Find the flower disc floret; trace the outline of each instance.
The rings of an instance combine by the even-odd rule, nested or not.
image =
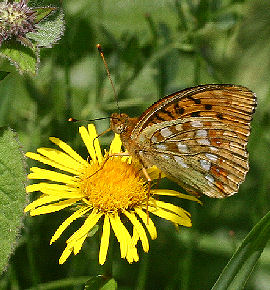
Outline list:
[[[133,208],[137,205],[145,201],[147,197],[147,186],[143,178],[140,173],[139,169],[121,160],[121,157],[109,157],[107,160],[106,157],[102,164],[96,163],[85,168],[83,173],[81,174],[79,183],[81,192],[85,196],[86,202],[103,212],[110,212]]]

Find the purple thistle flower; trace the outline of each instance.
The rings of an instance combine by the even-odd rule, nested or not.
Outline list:
[[[36,32],[36,27],[35,16],[36,12],[27,6],[28,0],[21,0],[20,2],[16,2],[10,3],[6,0],[6,1],[0,3],[0,47],[2,42],[9,39],[14,38],[22,42],[28,32]]]

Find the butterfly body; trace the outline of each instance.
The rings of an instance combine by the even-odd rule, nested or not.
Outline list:
[[[167,175],[178,183],[189,192],[197,195],[204,194],[211,197],[222,198],[237,193],[239,185],[243,182],[248,169],[248,154],[246,150],[252,116],[256,106],[255,94],[245,87],[230,85],[205,85],[183,90],[163,98],[151,106],[138,118],[130,118],[125,114],[113,114],[111,120],[111,127],[114,132],[119,134],[123,144],[131,156],[140,161],[145,168],[155,165]]]

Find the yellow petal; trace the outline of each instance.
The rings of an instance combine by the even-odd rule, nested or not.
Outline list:
[[[96,225],[100,218],[103,214],[101,213],[97,213],[96,211],[92,211],[92,212],[86,219],[83,225],[67,240],[67,243],[69,243],[73,241],[73,240],[77,240],[81,238],[86,234]]]
[[[25,207],[24,212],[35,209],[35,208],[45,204],[49,203],[62,199],[61,197],[54,196],[50,196],[43,194],[45,195],[43,195],[29,204]]]
[[[73,246],[73,249],[74,255],[77,255],[81,249],[84,242],[87,237],[87,234],[86,234],[78,240],[77,239]]]
[[[126,258],[129,263],[133,263],[135,261],[136,263],[139,259],[139,256],[137,250],[137,248],[131,244],[128,245],[128,250]]]
[[[138,242],[139,238],[139,235],[135,227],[133,227],[133,233],[130,244],[129,242],[128,245],[128,249],[126,257],[127,261],[130,263],[134,262],[139,260],[139,257],[136,246]]]
[[[79,128],[79,132],[81,135],[81,137],[86,146],[90,156],[93,161],[95,162],[97,161],[97,157],[96,152],[94,146],[94,138],[98,135],[94,134],[90,136],[87,130],[84,126],[82,126]]]
[[[59,164],[39,154],[30,152],[28,152],[24,155],[27,157],[38,161],[51,166],[67,172],[77,175],[79,174],[79,172],[75,170]]]
[[[83,165],[75,160],[65,153],[55,149],[49,148],[38,148],[37,151],[40,154],[63,166],[67,167],[73,170],[76,170],[76,172],[80,172],[80,171],[83,166]]]
[[[63,264],[65,262],[72,252],[72,249],[71,249],[67,246],[63,252],[59,259],[59,264]]]
[[[170,211],[180,216],[181,217],[191,216],[189,212],[186,211],[180,207],[174,205],[170,203],[162,202],[164,201],[155,200],[155,204],[156,204],[158,208],[166,209],[164,210]]]
[[[70,199],[56,203],[45,206],[42,206],[30,211],[30,215],[32,216],[36,215],[45,214],[58,211],[70,206],[76,203],[76,202],[81,199]]]
[[[144,211],[139,208],[135,208],[135,211],[142,220],[144,223],[151,237],[151,239],[156,239],[157,237],[157,231],[155,226],[153,222],[149,216],[147,216],[147,215]]]
[[[166,175],[159,169],[155,166],[153,166],[149,168],[148,167],[147,172],[152,180],[155,179],[160,179],[166,177]]]
[[[176,224],[182,225],[187,227],[191,227],[192,225],[190,218],[187,215],[185,218],[175,214],[169,211],[167,211],[163,209],[150,206],[148,208],[149,212],[153,213],[153,214],[165,219],[166,219]]]
[[[108,215],[105,214],[104,219],[103,230],[101,238],[100,248],[99,255],[99,262],[102,266],[105,263],[107,255],[109,245],[110,231],[110,223]]]
[[[82,216],[88,211],[89,211],[90,207],[83,207],[76,211],[61,224],[52,237],[50,243],[51,244],[57,240],[63,232],[73,221]]]
[[[109,152],[110,154],[119,153],[121,152],[121,148],[122,144],[120,137],[120,135],[119,134],[115,134],[113,141],[111,143]]]
[[[86,160],[85,160],[76,152],[67,144],[58,138],[52,137],[48,138],[54,143],[57,145],[70,156],[74,159],[80,163],[84,165],[86,165],[88,164]]]
[[[195,201],[201,204],[203,203],[200,200],[194,196],[189,195],[177,192],[177,191],[165,189],[155,189],[150,191],[154,195],[160,195],[173,196],[184,199]]]
[[[75,177],[69,175],[56,172],[51,170],[43,169],[37,167],[33,167],[29,169],[33,172],[27,176],[29,180],[30,179],[44,179],[56,182],[64,183],[69,185],[73,185],[73,186],[77,184],[77,181]]]
[[[67,242],[66,250],[67,249],[68,249],[72,252],[73,250],[74,254],[74,255],[78,254],[80,250],[81,249],[84,242],[88,235],[86,233],[85,235],[79,238],[80,239],[72,240],[71,242]]]
[[[39,191],[48,195],[52,195],[62,197],[63,199],[66,198],[81,198],[85,196],[76,188],[73,188],[69,186],[65,185],[55,184],[51,184],[43,182],[42,182],[40,183],[29,185],[26,188],[26,192],[30,193],[31,192]]]
[[[94,125],[95,124],[88,124],[88,130],[90,137],[90,139],[93,135],[94,136],[93,141],[94,139],[94,147],[99,164],[100,163],[102,163],[103,159],[102,153],[101,151],[100,144],[98,138],[95,138],[97,135],[96,129]]]
[[[131,222],[137,231],[139,235],[140,239],[142,243],[143,249],[146,252],[150,251],[149,250],[149,244],[147,236],[144,228],[137,218],[136,217],[134,213],[131,213],[125,210],[123,210],[123,212],[128,218]]]
[[[136,246],[139,240],[140,239],[139,234],[135,227],[133,227],[132,243],[133,246]]]
[[[118,214],[112,215],[112,214],[108,217],[110,217],[110,222],[113,230],[117,239],[120,244],[120,248],[121,258],[125,258],[127,254],[128,248],[128,244],[131,240],[131,238],[124,225],[123,225],[121,220]],[[129,236],[130,238],[127,237]]]
[[[130,164],[132,159],[129,155],[127,151],[126,152],[122,152],[121,148],[122,144],[120,137],[120,135],[116,134],[112,142],[111,143],[110,147],[109,154],[112,155],[120,157],[123,162],[128,162],[128,164]]]
[[[137,250],[137,249],[135,246],[132,250],[132,252],[133,260],[136,262],[140,261],[139,260],[139,256]]]

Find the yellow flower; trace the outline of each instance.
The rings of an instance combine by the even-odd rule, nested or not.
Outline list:
[[[109,153],[102,154],[94,125],[90,124],[87,129],[80,126],[79,131],[91,158],[85,160],[68,145],[54,136],[49,139],[62,149],[39,148],[36,153],[27,152],[26,156],[65,172],[62,173],[36,167],[31,168],[31,172],[28,176],[29,179],[37,179],[46,181],[27,186],[27,192],[41,191],[42,195],[25,208],[25,212],[30,211],[31,216],[55,212],[71,206],[76,209],[57,229],[50,242],[55,242],[69,225],[77,219],[83,217],[85,220],[82,226],[66,241],[67,245],[59,260],[60,264],[64,263],[72,252],[76,255],[80,250],[89,233],[97,223],[103,224],[99,255],[99,263],[104,264],[108,251],[111,228],[114,233],[120,245],[121,258],[125,258],[130,263],[139,259],[136,246],[140,239],[144,251],[148,252],[149,246],[147,231],[153,240],[157,237],[156,227],[147,212],[168,220],[177,225],[191,226],[190,214],[178,206],[155,199],[155,195],[165,195],[199,201],[194,197],[169,190],[151,190],[149,200],[147,195],[148,185],[140,167],[127,156],[115,156],[121,152],[121,142],[119,136],[115,135],[110,147]],[[132,233],[129,232],[123,222],[125,218],[131,225]],[[154,179],[157,171],[152,169],[147,172]]]

